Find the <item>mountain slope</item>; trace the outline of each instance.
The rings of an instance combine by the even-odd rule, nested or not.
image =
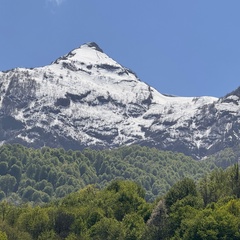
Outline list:
[[[31,69],[19,68],[4,72],[0,72],[0,141],[10,143],[17,142],[28,146],[39,147],[46,145],[52,147],[63,147],[67,149],[80,149],[85,147],[104,148],[136,143],[180,152],[200,158],[217,151],[224,147],[230,146],[238,142],[239,130],[239,89],[223,98],[205,97],[175,97],[163,95],[145,83],[139,80],[135,74],[109,57],[94,43],[88,43],[74,50],[47,66]]]

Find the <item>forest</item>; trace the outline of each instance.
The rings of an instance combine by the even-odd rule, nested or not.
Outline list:
[[[0,239],[16,240],[29,239],[37,240],[50,239],[57,240],[65,239],[69,240],[82,239],[113,239],[133,240],[144,239],[154,240],[161,239],[171,240],[180,239],[240,239],[240,181],[238,160],[240,152],[238,148],[225,150],[204,160],[197,161],[180,153],[162,151],[152,148],[137,146],[131,146],[108,150],[98,150],[86,149],[82,151],[76,151],[50,148],[34,149],[24,147],[20,145],[2,145],[0,149]]]
[[[188,177],[196,180],[204,176],[205,173],[209,172],[218,167],[213,159],[209,160],[197,161],[180,153],[176,153],[164,151],[160,151],[154,148],[150,148],[137,146],[132,146],[109,150],[98,150],[86,149],[82,151],[76,151],[60,149],[53,149],[46,147],[39,149],[33,149],[24,147],[20,145],[4,145],[0,147],[0,200],[6,199],[10,202],[17,204],[25,202],[46,203],[55,199],[61,198],[70,193],[78,190],[90,184],[94,184],[97,188],[103,188],[108,183],[115,179],[131,180],[141,185],[146,191],[146,201],[153,201],[158,196],[165,194],[173,184],[184,177]]]
[[[101,190],[94,185],[89,185],[60,199],[39,205],[33,205],[28,203],[22,204],[17,206],[4,200],[0,204],[0,239],[5,240],[15,239],[18,240],[44,240],[48,239],[57,240],[65,239],[70,240],[89,240],[93,239],[100,240],[141,240],[145,239],[152,240],[157,240],[161,239],[172,240],[231,239],[240,239],[240,186],[239,167],[237,164],[224,170],[218,169],[212,171],[196,182],[189,178],[184,178],[176,183],[162,196],[158,198],[153,202],[146,201],[145,196],[145,190],[138,184],[129,180],[114,180]]]

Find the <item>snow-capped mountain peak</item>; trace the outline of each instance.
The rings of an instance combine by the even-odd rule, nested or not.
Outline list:
[[[80,64],[81,65],[87,64],[90,67],[91,64],[104,64],[115,65],[119,66],[119,64],[105,54],[101,48],[95,43],[94,42],[90,42],[82,45],[80,47],[73,50],[72,51],[56,60],[54,63],[65,62],[67,61]]]
[[[87,43],[81,46],[82,47],[89,47],[93,49],[103,53],[103,50],[99,47],[97,43],[93,42],[88,42],[90,43]]]
[[[46,145],[53,147],[60,147],[76,149],[87,147],[104,148],[136,143],[153,146],[163,149],[180,151],[199,158],[216,151],[221,147],[229,146],[235,143],[240,135],[238,130],[239,102],[239,95],[237,90],[224,98],[220,99],[212,97],[175,97],[163,95],[142,81],[131,71],[121,65],[105,54],[96,43],[87,43],[59,58],[50,65],[38,68],[30,69],[22,68],[0,73],[0,142],[19,142],[29,146],[38,147]]]

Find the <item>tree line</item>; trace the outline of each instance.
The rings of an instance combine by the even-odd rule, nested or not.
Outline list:
[[[26,202],[31,202],[39,204],[49,202],[56,199],[61,198],[90,184],[94,184],[98,188],[103,188],[111,181],[115,179],[126,179],[131,180],[141,185],[146,191],[146,200],[153,201],[157,196],[165,194],[170,188],[175,183],[184,177],[188,177],[196,180],[200,178],[217,167],[214,161],[196,161],[191,158],[180,153],[176,153],[167,151],[160,151],[154,148],[143,147],[139,146],[131,146],[108,150],[98,150],[86,149],[82,151],[76,151],[60,149],[53,149],[46,147],[38,149],[27,148],[17,144],[15,145],[4,145],[0,147],[0,200],[4,199],[17,205]]]

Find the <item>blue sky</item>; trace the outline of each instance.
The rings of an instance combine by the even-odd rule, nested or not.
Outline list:
[[[1,7],[0,22],[0,71],[18,67],[33,67],[46,65],[84,43],[94,41],[112,58],[137,73],[139,78],[163,93],[185,96],[200,96],[207,95],[221,97],[237,88],[240,84],[240,0],[227,1],[219,0],[153,0],[149,1],[143,0],[101,0],[0,0]]]

